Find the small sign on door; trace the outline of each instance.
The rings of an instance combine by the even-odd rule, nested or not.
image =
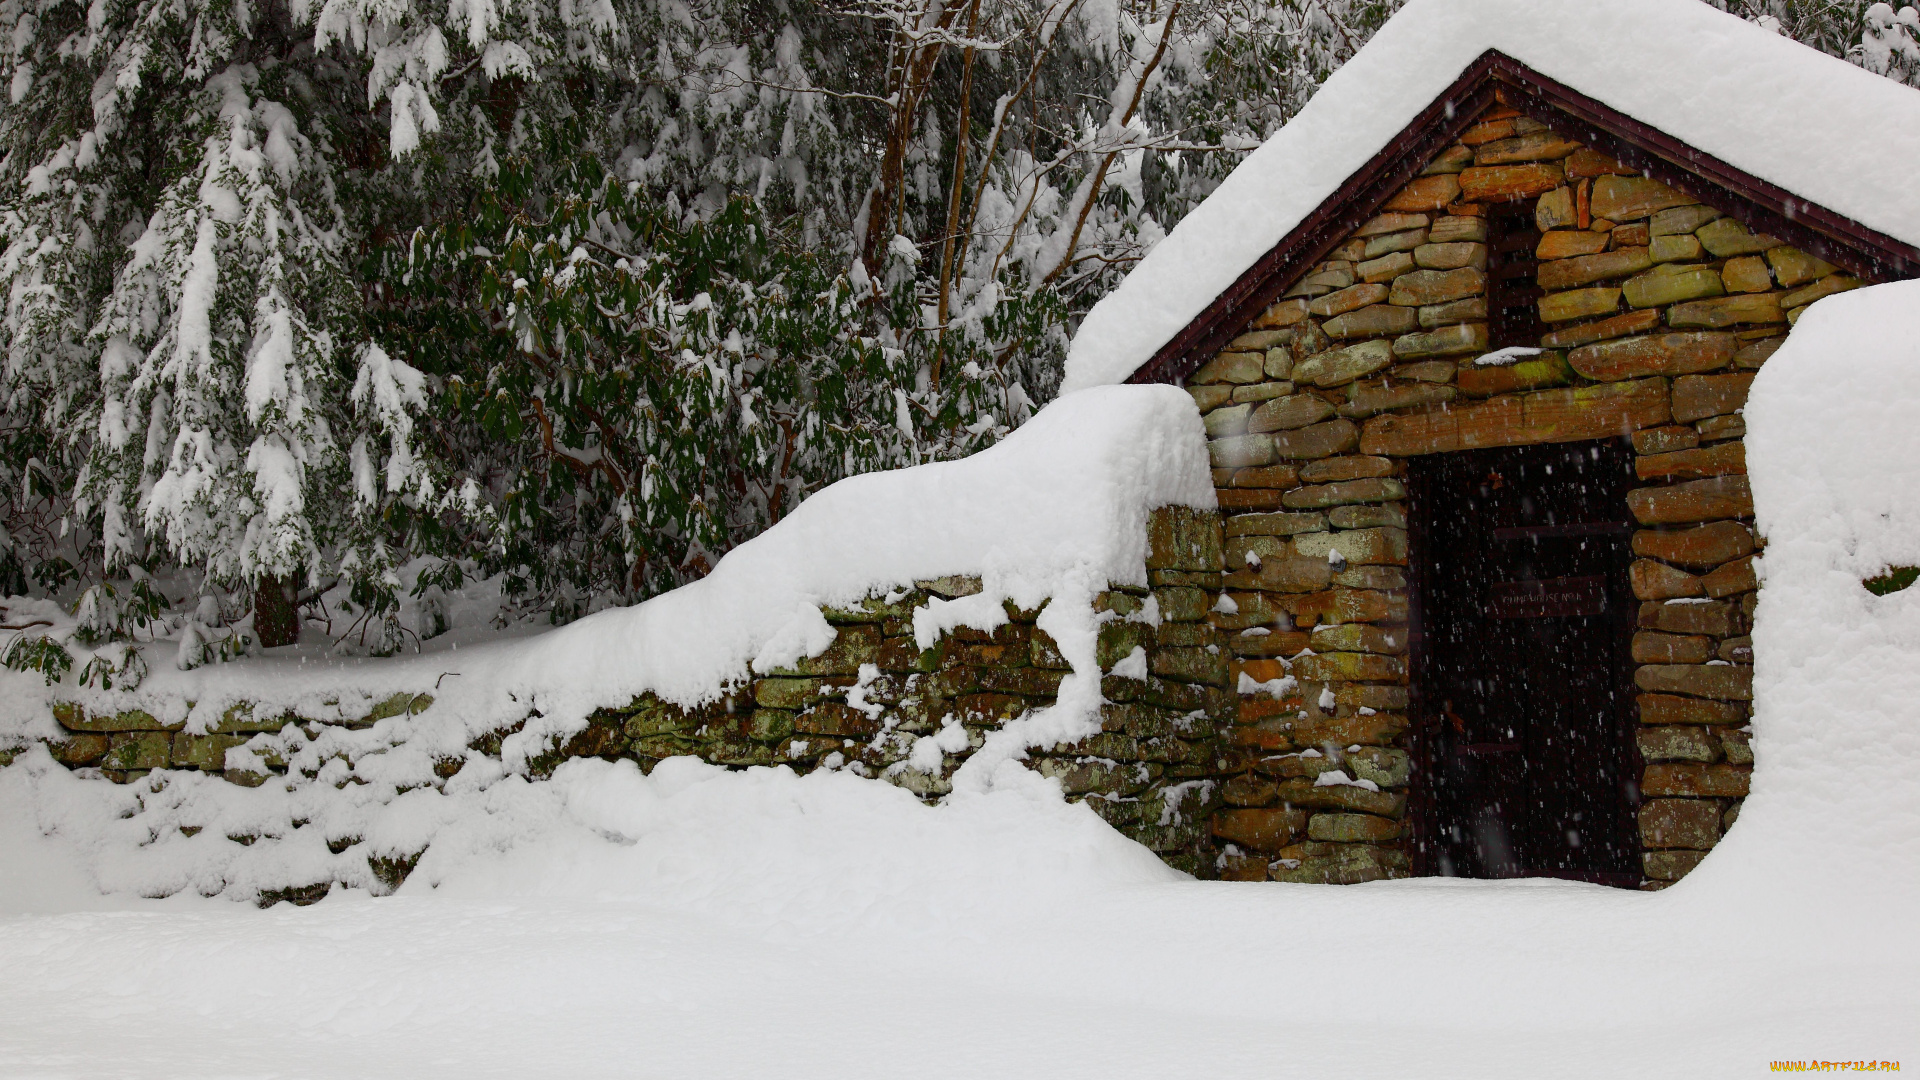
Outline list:
[[[1486,616],[1493,618],[1543,618],[1593,615],[1605,612],[1607,578],[1603,575],[1525,581],[1497,582],[1490,586]]]

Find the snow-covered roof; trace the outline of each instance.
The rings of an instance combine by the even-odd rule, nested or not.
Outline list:
[[[1126,380],[1404,129],[1486,51],[1494,49],[1596,101],[1797,196],[1906,243],[1920,245],[1920,200],[1913,197],[1913,178],[1920,173],[1920,93],[1693,0],[1413,0],[1334,74],[1300,113],[1247,159],[1090,312],[1069,348],[1063,391]]]

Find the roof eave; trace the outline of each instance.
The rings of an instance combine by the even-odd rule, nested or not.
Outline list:
[[[1215,354],[1307,270],[1324,259],[1470,125],[1498,94],[1507,104],[1631,168],[1734,215],[1748,225],[1871,280],[1889,280],[1920,276],[1920,250],[1722,161],[1540,73],[1497,50],[1488,49],[1387,144],[1126,380],[1132,384],[1181,380]]]

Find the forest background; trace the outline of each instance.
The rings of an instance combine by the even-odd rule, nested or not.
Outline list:
[[[964,456],[1001,438],[1053,395],[1076,320],[1390,16],[1398,0],[454,0],[0,0],[0,286],[0,593],[55,598],[73,607],[85,645],[182,630],[184,666],[284,642],[323,594],[346,618],[336,649],[391,654],[432,629],[400,625],[401,600],[497,578],[501,621],[570,619],[685,584],[824,485],[859,472]],[[1920,82],[1920,12],[1853,0],[1714,0],[1744,17],[1906,83]],[[21,633],[6,647],[6,665],[64,674],[62,643]],[[83,681],[138,677],[95,660]]]

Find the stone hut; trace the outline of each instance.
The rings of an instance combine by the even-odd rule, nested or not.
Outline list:
[[[1808,306],[1825,296],[1920,271],[1910,194],[1894,181],[1915,155],[1865,133],[1920,120],[1920,96],[1703,6],[1635,3],[1612,5],[1414,5],[1390,25],[1214,197],[1231,205],[1197,210],[1088,321],[1076,342],[1068,381],[1175,382],[1190,391],[1204,418],[1225,534],[1224,596],[1208,617],[1229,638],[1238,714],[1221,741],[1239,750],[1211,823],[1227,878],[1344,881],[1403,875],[1548,876],[1657,889],[1689,873],[1737,820],[1756,756],[1748,732],[1758,535],[1744,466],[1742,406],[1750,383]],[[1723,101],[1706,82],[1732,71],[1767,102]],[[1343,116],[1372,141],[1321,154],[1305,140],[1344,137]],[[1422,79],[1441,92],[1407,100]],[[1192,292],[1200,265],[1211,296]]]

